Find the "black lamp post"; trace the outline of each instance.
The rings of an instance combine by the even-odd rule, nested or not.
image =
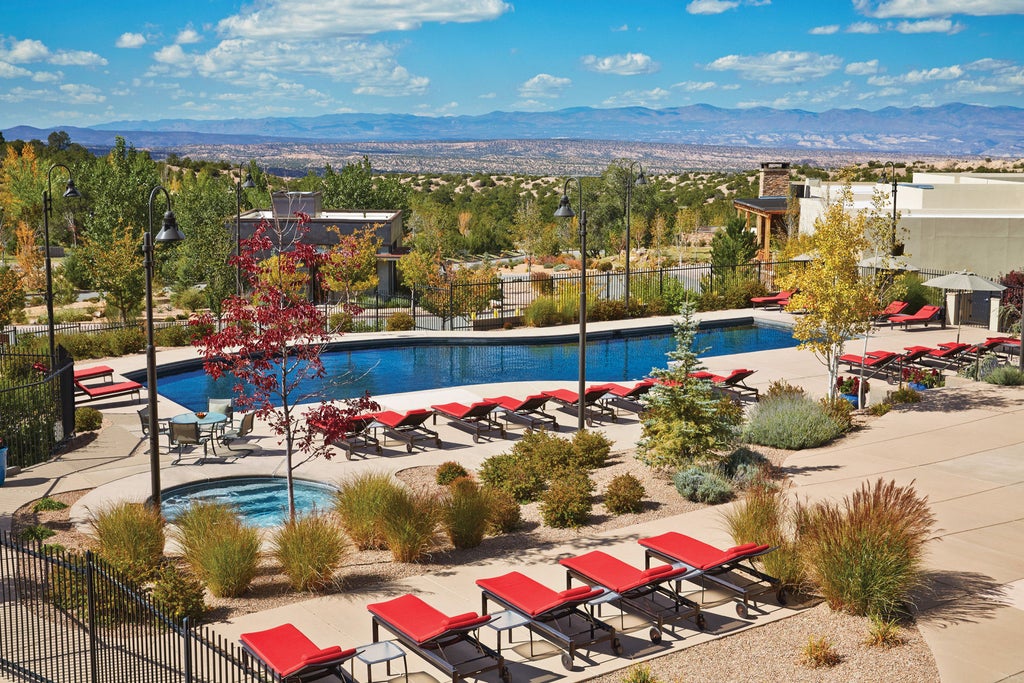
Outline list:
[[[157,391],[157,382],[155,357],[153,309],[153,278],[155,266],[154,241],[158,243],[173,243],[183,241],[185,237],[178,227],[171,205],[170,195],[164,187],[158,185],[150,192],[148,206],[148,230],[144,233],[143,247],[146,282],[145,294],[147,347],[146,352],[147,374],[148,423],[150,450],[152,501],[156,508],[160,509],[161,499]],[[153,212],[154,200],[158,192],[162,192],[166,198],[167,209],[163,216],[161,231],[153,238]]]
[[[902,251],[898,248],[897,241],[897,223],[898,219],[897,212],[897,199],[898,181],[895,163],[890,161],[884,164],[881,180],[882,184],[887,182],[886,169],[891,166],[892,170],[891,190],[892,202],[892,215],[890,252],[892,256],[898,256],[902,255]]]
[[[630,301],[630,266],[631,244],[630,238],[631,222],[631,202],[633,186],[645,186],[648,182],[644,174],[642,166],[639,161],[631,161],[627,168],[626,183],[626,205],[625,218],[626,222],[625,231],[626,244],[625,263],[625,301],[628,312]],[[634,165],[639,167],[639,174],[634,181],[633,170]]]
[[[553,215],[557,218],[571,218],[576,215],[573,210],[568,195],[568,186],[571,181],[575,180],[579,195],[579,230],[581,262],[579,317],[579,346],[578,411],[578,428],[581,432],[585,427],[585,404],[584,400],[586,379],[586,329],[587,315],[586,300],[586,213],[584,208],[582,182],[577,176],[566,180],[563,187],[563,193],[557,209]]]
[[[235,183],[236,205],[236,223],[235,246],[236,268],[236,295],[241,296],[243,291],[242,287],[241,264],[236,260],[240,257],[241,239],[241,198],[243,189],[251,189],[256,187],[250,176],[246,176],[246,181],[242,182],[242,167],[240,167],[238,180]]]
[[[52,267],[50,249],[49,226],[49,217],[52,211],[52,174],[55,169],[60,168],[67,172],[68,178],[66,189],[62,196],[66,198],[76,198],[81,196],[75,185],[69,168],[62,164],[54,164],[49,169],[47,175],[47,188],[43,193],[44,228],[45,270],[45,283],[46,289],[45,296],[47,312],[49,361],[52,370],[56,363],[53,298]]]

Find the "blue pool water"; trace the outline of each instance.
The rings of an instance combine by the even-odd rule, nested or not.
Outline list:
[[[281,525],[288,519],[286,480],[282,477],[238,477],[202,481],[171,488],[162,492],[162,512],[171,521],[193,501],[210,501],[227,503],[236,507],[246,525],[264,528]],[[294,479],[294,490],[296,509],[304,513],[330,510],[335,488],[316,482]]]
[[[406,346],[386,346],[325,352],[322,357],[327,373],[321,380],[310,379],[294,393],[303,402],[348,398],[368,393],[376,395],[496,382],[545,380],[562,381],[578,379],[578,345],[576,341],[561,343],[477,344],[439,343],[409,345],[408,341],[401,341]],[[667,352],[675,349],[675,337],[670,333],[630,336],[588,340],[587,348],[587,381],[622,381],[638,379],[649,374],[652,368],[667,366]],[[772,327],[746,326],[713,328],[699,331],[696,346],[702,358],[761,350],[793,347],[796,343],[789,330]],[[231,397],[234,381],[230,378],[212,379],[200,368],[159,376],[159,393],[193,411],[206,409],[208,397]],[[725,371],[733,369],[708,362],[710,370]]]

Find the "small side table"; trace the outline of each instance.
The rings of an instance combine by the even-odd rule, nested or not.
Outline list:
[[[505,610],[491,614],[493,619],[485,625],[497,632],[497,651],[500,656],[502,647],[502,632],[506,631],[510,632],[513,628],[526,625],[530,622],[527,618],[511,610]],[[530,642],[531,658],[533,655],[533,639],[531,630],[530,635]],[[509,643],[511,646],[511,633],[509,633]]]
[[[358,652],[353,660],[353,678],[354,676],[354,662],[356,658],[367,665],[367,683],[372,683],[372,664],[386,663],[386,674],[391,677],[391,661],[400,657],[402,657],[405,680],[408,683],[408,673],[406,653],[395,641],[387,640],[360,646],[356,648]]]

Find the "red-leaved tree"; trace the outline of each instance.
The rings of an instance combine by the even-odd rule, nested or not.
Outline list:
[[[240,409],[254,411],[282,440],[285,450],[289,516],[295,518],[293,480],[294,454],[301,453],[308,459],[319,456],[331,457],[330,442],[347,431],[352,417],[379,407],[367,396],[348,401],[342,408],[319,396],[301,395],[300,381],[325,377],[321,354],[327,338],[324,313],[309,301],[306,286],[324,257],[311,245],[302,241],[310,217],[298,212],[293,224],[263,221],[256,228],[252,237],[242,242],[241,254],[233,258],[248,284],[248,297],[230,296],[224,303],[220,330],[200,337],[194,343],[204,358],[204,370],[215,379],[228,375],[236,379],[233,389],[235,403]],[[212,316],[208,315],[193,321],[194,325],[209,325],[216,330]]]

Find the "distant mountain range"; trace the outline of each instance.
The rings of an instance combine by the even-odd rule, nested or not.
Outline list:
[[[431,117],[395,114],[338,114],[321,116],[217,120],[172,119],[155,121],[118,121],[85,128],[60,126],[47,129],[19,126],[2,131],[6,139],[43,139],[54,130],[66,130],[73,141],[95,149],[112,145],[114,136],[120,135],[139,148],[168,150],[198,145],[253,145],[283,143],[377,143],[515,140],[593,140],[664,145],[704,145],[813,151],[836,150],[917,153],[947,156],[1024,157],[1024,109],[1013,107],[987,107],[963,104],[950,104],[936,107],[888,108],[875,111],[860,109],[834,109],[820,113],[766,108],[726,109],[705,105],[660,109],[636,107],[603,109],[573,108],[549,112],[497,112],[476,116]]]

